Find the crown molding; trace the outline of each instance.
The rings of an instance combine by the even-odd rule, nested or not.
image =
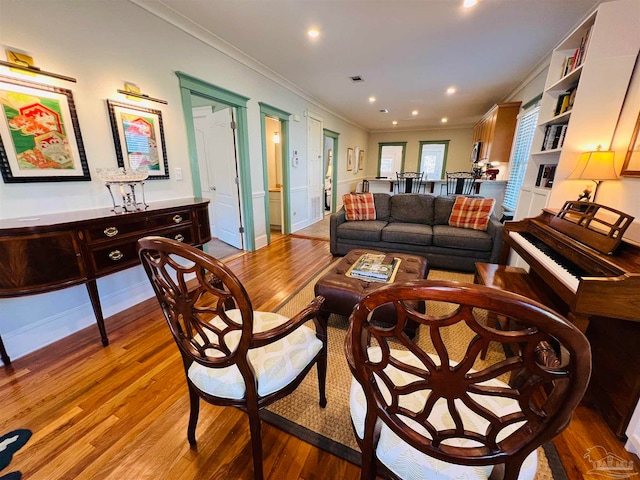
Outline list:
[[[132,3],[153,15],[163,20],[189,35],[250,69],[271,81],[279,85],[318,108],[323,110],[332,115],[353,126],[369,132],[369,129],[345,117],[323,103],[318,99],[289,80],[240,50],[225,40],[177,12],[160,0],[128,0]]]

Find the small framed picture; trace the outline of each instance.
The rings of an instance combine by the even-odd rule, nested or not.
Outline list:
[[[169,173],[161,111],[123,103],[107,100],[118,165],[126,170],[134,170],[142,167],[148,169],[149,173],[148,180],[169,179]]]
[[[39,84],[15,78],[0,76],[0,166],[4,183],[79,181],[91,181],[90,175],[71,90],[53,86]]]
[[[639,114],[629,145],[621,172],[621,176],[636,177],[640,177],[640,114]]]
[[[354,167],[354,153],[353,148],[349,147],[348,149],[347,147],[347,169],[348,171],[352,171]]]
[[[364,170],[364,150],[360,149],[358,153],[358,168],[360,171]]]

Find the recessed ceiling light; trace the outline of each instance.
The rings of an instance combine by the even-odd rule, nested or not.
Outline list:
[[[368,100],[369,100],[370,103],[374,103],[376,100],[377,99],[373,96],[370,96]]]
[[[449,120],[445,117],[443,117],[441,120],[442,123],[445,123]]]
[[[478,0],[464,0],[463,2],[463,6],[466,8],[470,8],[474,6],[478,3]]]
[[[398,123],[399,122],[395,120],[393,121],[392,122],[393,125],[397,125]]]
[[[446,92],[450,95],[455,93],[456,91],[455,87],[449,87]]]
[[[384,114],[388,113],[388,109],[384,108],[386,109],[380,109],[379,111],[380,113],[384,113]]]
[[[414,116],[418,115],[418,111],[417,110],[413,110],[412,113],[413,117]]]
[[[308,29],[307,35],[313,38],[318,37],[320,33],[319,30],[313,28],[309,30]]]

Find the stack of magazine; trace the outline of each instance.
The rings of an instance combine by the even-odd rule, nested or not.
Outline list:
[[[348,273],[352,277],[370,281],[385,282],[389,282],[401,260],[395,257],[391,263],[383,263],[385,258],[385,254],[363,254],[352,266]]]

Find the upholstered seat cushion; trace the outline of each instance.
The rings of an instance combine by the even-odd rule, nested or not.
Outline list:
[[[255,371],[258,385],[258,395],[262,397],[282,389],[301,373],[311,362],[322,348],[322,341],[316,337],[315,330],[303,325],[285,337],[266,346],[249,350],[248,359]],[[194,362],[188,370],[188,377],[199,389],[213,396],[237,400],[244,398],[246,387],[237,365],[221,368],[209,368]],[[270,312],[254,311],[254,333],[266,331],[285,323],[289,318]],[[240,332],[229,333],[225,338],[231,350],[236,348],[240,339]],[[240,323],[241,318],[239,310],[230,310],[226,313],[234,321]],[[221,320],[217,318],[210,322],[222,325]],[[217,356],[215,351],[208,352],[212,356]]]
[[[343,223],[338,226],[337,233],[338,237],[342,239],[350,239],[366,241],[380,241],[382,229],[388,224],[384,221],[374,220],[376,221],[351,221]]]
[[[432,244],[433,235],[433,231],[430,225],[415,223],[400,223],[394,222],[389,224],[381,231],[381,240],[385,242],[396,243],[406,243],[414,245],[422,245],[427,246]]]
[[[376,455],[380,462],[401,478],[422,479],[451,479],[486,480],[492,471],[493,466],[462,466],[442,461],[426,455],[402,441],[386,424],[382,423]],[[366,413],[366,399],[361,385],[354,379],[351,386],[350,401],[351,416],[357,436],[362,439],[364,435],[364,424]],[[473,395],[474,399],[500,417],[520,410],[516,401],[508,398]],[[435,427],[440,430],[455,427],[444,401],[440,399],[436,403],[429,419]],[[426,391],[422,390],[411,394],[403,396],[400,405],[416,413],[423,408],[428,395]],[[488,422],[467,409],[458,408],[467,429],[483,432]],[[537,454],[535,450],[527,457],[521,469],[519,480],[532,480],[535,476],[537,465]],[[415,381],[417,377],[394,368],[387,367],[385,371],[396,385],[405,385]],[[424,369],[424,367],[412,353],[405,351],[391,350],[391,355],[401,362]],[[374,362],[380,361],[380,347],[371,347],[369,351],[369,358]],[[517,424],[504,428],[497,440],[505,438],[518,428]],[[470,440],[457,440],[456,446],[474,446],[478,444]],[[487,385],[508,387],[504,383],[494,379],[483,383]],[[427,437],[426,430],[415,426],[416,431]],[[440,363],[438,357],[429,355],[435,362]],[[381,386],[383,394],[386,390]],[[456,363],[451,361],[452,367]]]
[[[480,251],[482,252],[491,251],[493,247],[493,238],[487,232],[478,230],[454,227],[446,225],[433,225],[433,245],[436,246],[466,250]]]

